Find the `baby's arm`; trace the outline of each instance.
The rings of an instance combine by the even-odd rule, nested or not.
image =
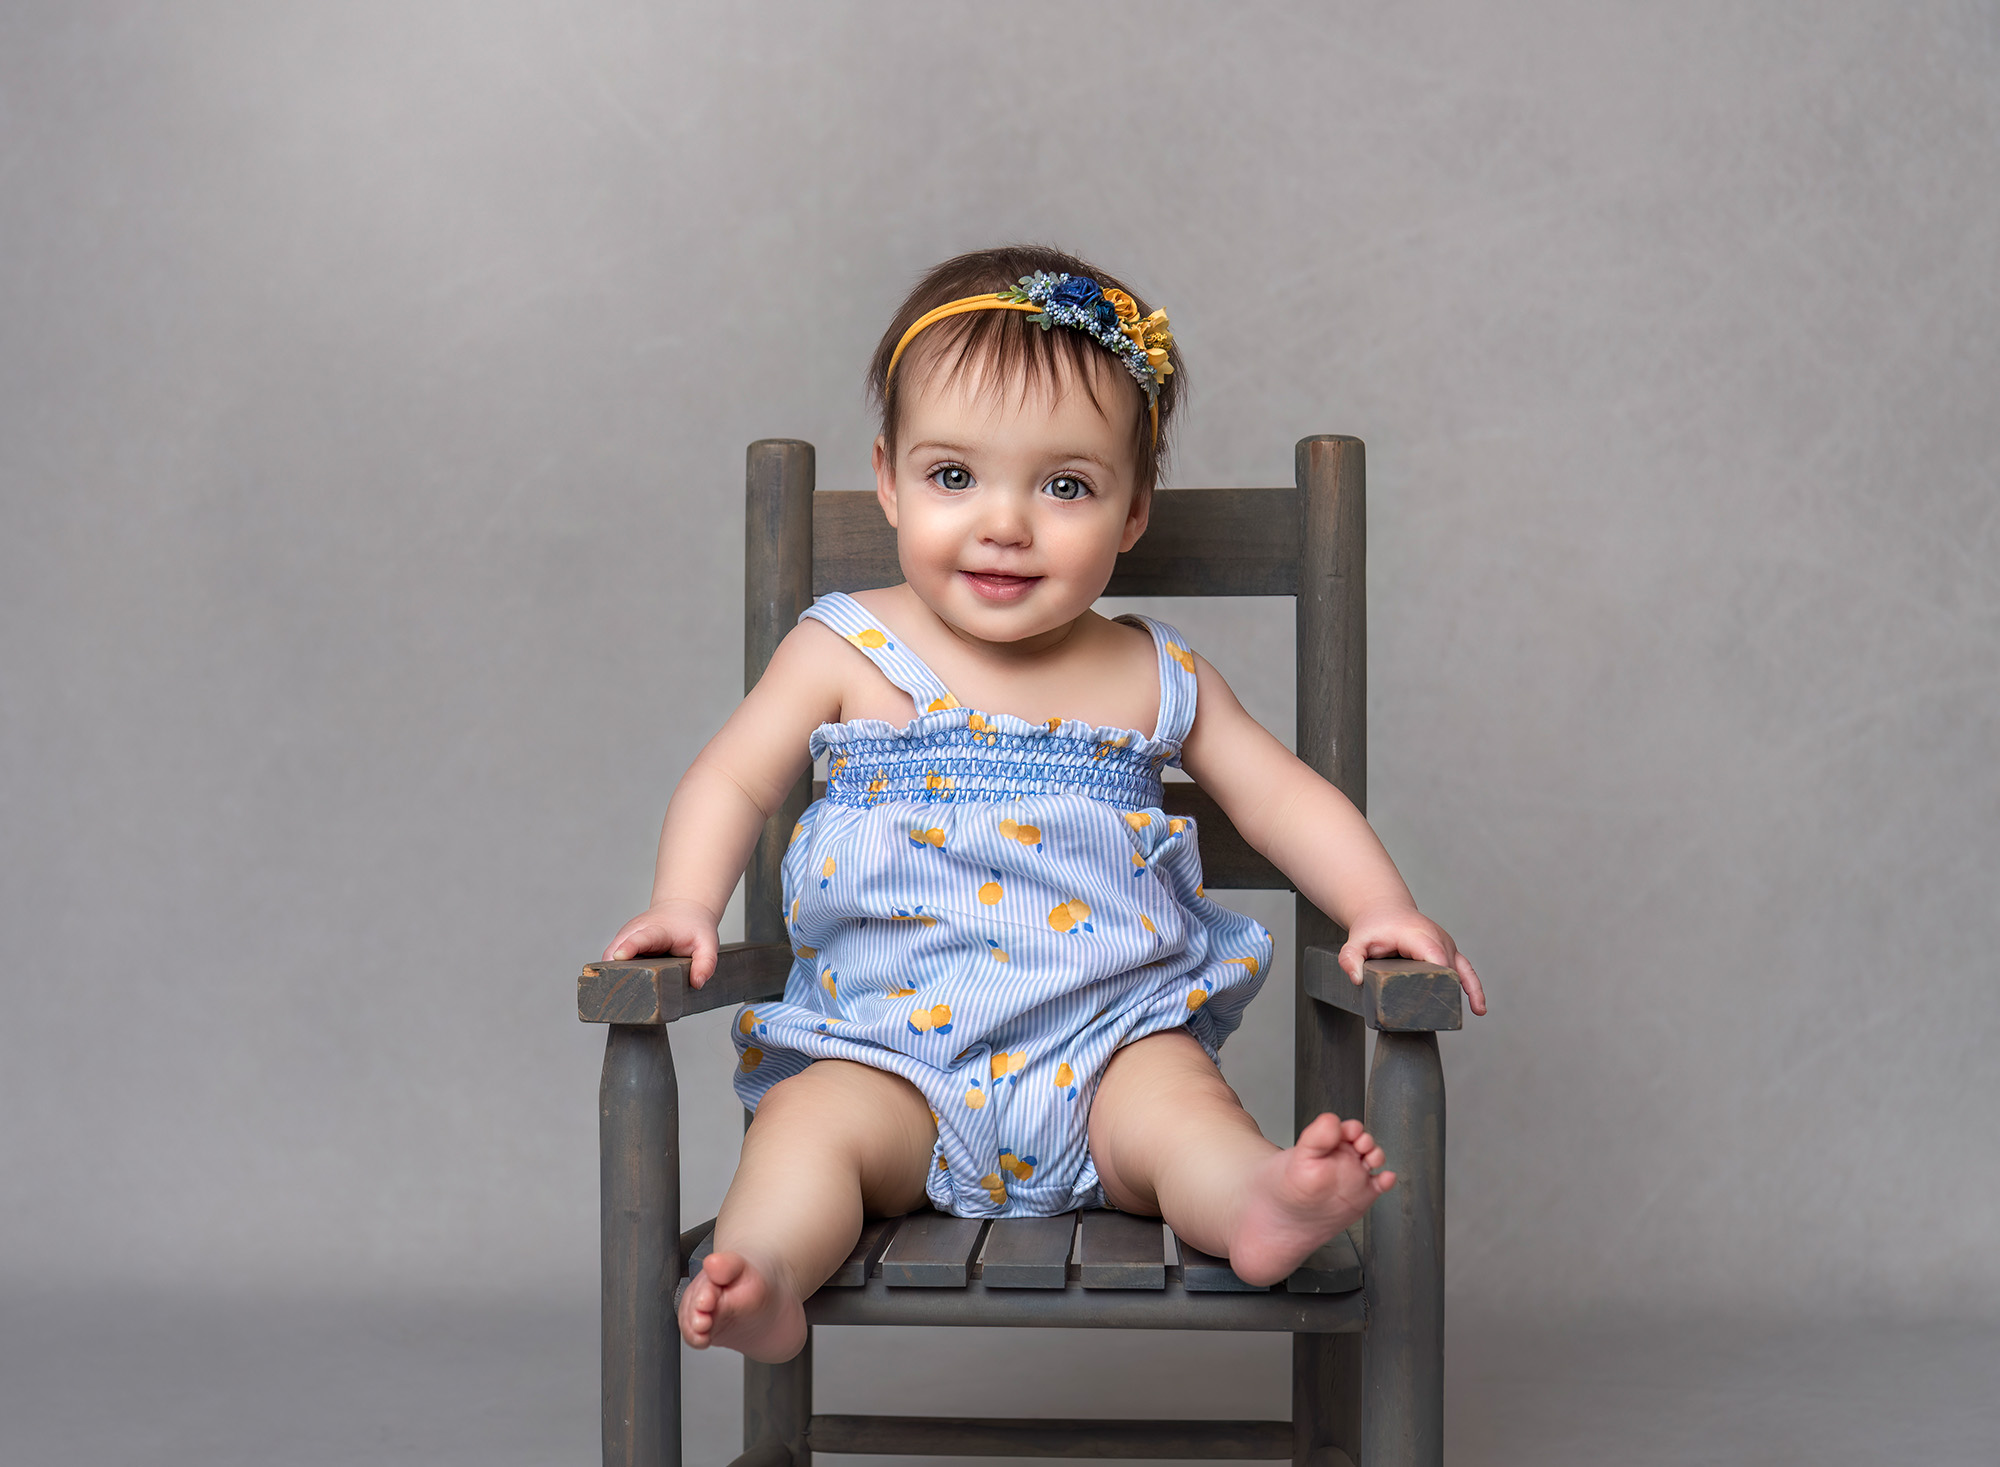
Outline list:
[[[1402,955],[1457,971],[1475,1015],[1487,1012],[1482,988],[1474,968],[1443,929],[1421,913],[1378,837],[1349,799],[1290,752],[1243,708],[1218,672],[1197,657],[1198,713],[1183,749],[1182,766],[1213,796],[1246,840],[1288,876],[1302,894],[1349,931],[1339,963],[1357,984],[1367,958]]]
[[[809,764],[808,742],[813,728],[840,715],[842,692],[831,633],[814,621],[795,627],[781,643],[762,678],[692,764],[674,792],[663,822],[651,905],[619,930],[604,952],[605,960],[618,960],[658,952],[692,956],[690,981],[699,988],[716,970],[719,918],[749,859],[760,831]]]

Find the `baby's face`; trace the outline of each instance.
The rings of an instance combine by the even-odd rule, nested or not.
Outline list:
[[[1009,389],[981,394],[979,380],[969,372],[948,383],[932,378],[904,399],[897,454],[891,463],[880,440],[874,449],[878,496],[897,535],[902,572],[914,592],[960,634],[988,643],[1054,642],[1104,592],[1118,554],[1136,542],[1145,527],[1149,495],[1135,498],[1132,436],[1140,406],[1134,387],[1107,361],[1096,387],[1102,413],[1078,383],[1055,391]]]

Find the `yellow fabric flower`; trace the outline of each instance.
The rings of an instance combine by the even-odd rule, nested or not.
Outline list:
[[[1137,320],[1139,316],[1137,304],[1126,292],[1113,288],[1102,288],[1103,299],[1112,306],[1121,322],[1129,322]]]

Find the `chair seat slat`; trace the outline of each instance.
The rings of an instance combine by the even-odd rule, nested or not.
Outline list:
[[[987,1288],[1064,1288],[1067,1281],[1067,1267],[1078,1217],[1072,1213],[1056,1217],[1002,1219],[994,1221],[981,1254],[981,1276]]]
[[[919,1211],[904,1218],[885,1248],[877,1273],[891,1287],[965,1288],[970,1279],[970,1263],[985,1224],[981,1219],[960,1218],[931,1211]]]
[[[1359,1288],[1362,1282],[1362,1267],[1358,1253],[1358,1224],[1318,1248],[1285,1281],[1286,1290],[1295,1294],[1343,1293]]]
[[[1160,1219],[1106,1210],[1095,1210],[1082,1214],[1079,1248],[1080,1280],[1084,1288],[1146,1289],[1155,1290],[1165,1288],[1164,1233]]]
[[[867,1220],[864,1224],[859,1239],[847,1258],[822,1287],[846,1288],[864,1286],[892,1233],[897,1219],[876,1218]]]
[[[1179,1253],[1182,1278],[1185,1288],[1191,1293],[1218,1292],[1265,1292],[1272,1286],[1249,1284],[1236,1275],[1227,1260],[1205,1253],[1176,1236],[1175,1240]]]

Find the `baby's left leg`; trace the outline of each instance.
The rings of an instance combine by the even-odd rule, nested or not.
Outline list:
[[[1393,1172],[1372,1173],[1385,1159],[1359,1122],[1322,1114],[1306,1127],[1293,1147],[1282,1150],[1264,1138],[1208,1056],[1184,1029],[1150,1035],[1121,1048],[1112,1058],[1096,1093],[1089,1119],[1090,1148],[1109,1201],[1120,1210],[1161,1216],[1191,1245],[1228,1260],[1246,1283],[1273,1283],[1289,1275],[1310,1253],[1360,1216],[1395,1181]]]

